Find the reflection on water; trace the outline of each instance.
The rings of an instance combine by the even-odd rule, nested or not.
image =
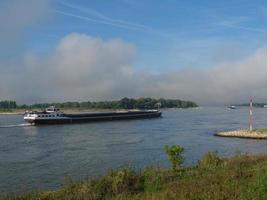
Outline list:
[[[243,108],[234,110],[230,110],[223,108],[202,108],[202,109],[172,110],[164,110],[162,118],[142,120],[122,121],[66,125],[40,126],[23,126],[22,116],[10,115],[0,115],[0,127],[19,124],[20,126],[0,128],[0,191],[5,192],[38,189],[54,189],[60,186],[66,176],[69,176],[75,179],[81,179],[98,175],[104,173],[107,169],[122,166],[130,163],[137,167],[143,167],[144,165],[157,164],[167,165],[167,161],[163,149],[166,144],[181,144],[185,149],[186,164],[193,164],[207,151],[217,150],[222,155],[231,155],[238,151],[245,152],[261,152],[267,150],[267,141],[263,140],[250,140],[234,138],[226,138],[214,137],[213,134],[218,131],[243,128],[247,128],[248,124],[248,108]],[[254,109],[254,127],[267,127],[267,109]]]

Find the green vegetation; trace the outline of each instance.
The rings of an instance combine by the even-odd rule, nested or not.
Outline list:
[[[165,147],[165,151],[168,156],[169,162],[170,160],[171,167],[173,171],[177,171],[181,169],[182,167],[182,166],[184,159],[182,155],[182,154],[184,151],[184,149],[178,145],[171,145],[173,146],[166,145]]]
[[[13,110],[11,109],[16,109],[17,107],[17,105],[15,101],[9,101],[5,100],[7,101],[0,101],[0,112],[10,112]]]
[[[17,105],[15,101],[0,101],[0,108],[3,109],[12,109],[17,108]]]
[[[108,172],[105,176],[92,180],[88,180],[81,182],[74,182],[69,180],[59,189],[55,191],[39,192],[35,192],[6,196],[2,196],[2,199],[18,200],[35,199],[42,199],[47,200],[62,199],[66,200],[83,199],[95,200],[106,199],[122,200],[133,199],[161,199],[172,200],[176,199],[181,200],[257,200],[263,200],[267,199],[267,154],[260,154],[251,156],[247,155],[237,155],[231,158],[222,158],[215,152],[210,152],[203,156],[196,166],[188,167],[182,167],[182,154],[183,150],[179,145],[164,147],[171,161],[172,168],[168,169],[161,167],[147,167],[141,170],[135,170],[130,167],[122,168]],[[178,172],[183,169],[183,173]],[[175,165],[175,170],[172,169]],[[178,166],[180,170],[177,171]]]
[[[123,98],[123,99],[116,101],[109,101],[89,102],[91,101],[83,102],[75,102],[53,103],[42,103],[30,105],[17,105],[15,101],[0,101],[0,112],[2,108],[4,112],[5,110],[9,111],[13,109],[43,109],[49,106],[53,105],[59,108],[66,109],[154,109],[158,106],[155,104],[159,103],[161,104],[161,108],[184,108],[195,107],[199,106],[195,103],[190,101],[184,101],[176,99],[164,99],[142,98],[135,99],[131,98]]]

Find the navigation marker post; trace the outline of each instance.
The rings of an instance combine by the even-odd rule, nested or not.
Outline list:
[[[157,106],[157,110],[160,111],[161,103],[159,102],[155,104]]]
[[[249,130],[252,131],[252,98],[250,98],[250,110],[249,123]]]

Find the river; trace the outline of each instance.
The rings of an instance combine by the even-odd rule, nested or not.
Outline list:
[[[36,190],[50,190],[57,189],[64,181],[66,177],[70,177],[75,180],[81,180],[103,174],[109,169],[127,165],[133,166],[137,168],[153,164],[167,166],[168,164],[164,150],[164,145],[179,144],[185,148],[185,164],[190,165],[195,164],[205,152],[217,150],[222,156],[229,156],[239,152],[255,153],[267,151],[267,140],[257,140],[215,137],[214,132],[244,128],[248,128],[248,108],[240,108],[233,110],[226,109],[225,107],[205,107],[196,109],[173,109],[163,110],[163,114],[162,118],[139,120],[104,122],[81,124],[41,126],[23,126],[22,115],[0,115],[0,192],[4,193]],[[253,113],[253,121],[255,127],[267,127],[267,109],[254,108]],[[20,125],[18,126],[6,126],[8,125]]]

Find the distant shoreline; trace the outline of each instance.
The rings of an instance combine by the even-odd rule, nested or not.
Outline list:
[[[62,111],[71,113],[82,112],[93,112],[106,111],[123,110],[132,110],[130,109],[105,109],[101,108],[95,109],[94,108],[90,109],[86,109],[80,108],[82,109],[76,108],[64,108],[66,109],[61,109]],[[11,111],[0,111],[0,115],[23,115],[24,113],[27,109],[23,110],[19,109],[14,109]],[[202,107],[189,107],[187,108],[161,108],[161,110],[178,110],[195,109],[199,109]],[[30,109],[33,110],[41,111],[41,109]]]
[[[24,114],[19,112],[17,113],[18,112],[10,113],[11,112],[7,113],[3,112],[4,113],[0,112],[0,115],[22,115]]]
[[[166,99],[162,98],[158,99],[148,98],[150,97],[142,98],[128,98],[126,97],[119,100],[105,101],[93,101],[71,102],[63,102],[59,103],[55,102],[49,103],[37,103],[30,105],[22,104],[24,105],[19,105],[14,101],[10,101],[6,100],[4,101],[0,101],[0,113],[13,113],[12,111],[30,110],[35,109],[41,110],[46,108],[50,106],[54,106],[62,110],[67,109],[81,110],[87,109],[91,110],[92,109],[104,109],[102,110],[111,109],[142,109],[140,110],[147,109],[170,108],[182,108],[199,107],[195,102],[185,100],[175,99]]]
[[[8,112],[4,112],[0,111],[0,115],[23,115],[24,113],[24,111],[18,111],[10,112],[10,111]]]

